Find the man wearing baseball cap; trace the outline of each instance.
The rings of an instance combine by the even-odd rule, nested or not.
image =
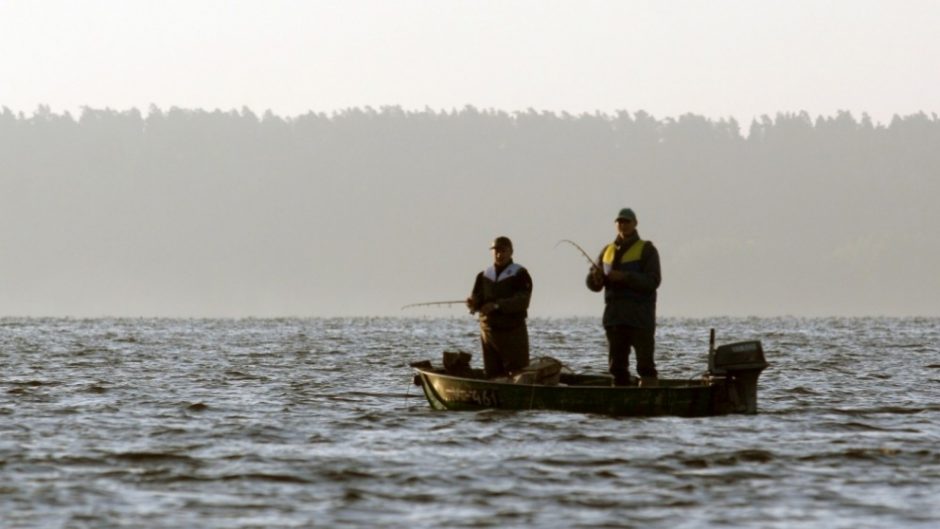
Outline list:
[[[605,306],[603,320],[609,348],[609,369],[617,385],[630,385],[629,356],[631,347],[636,353],[636,368],[640,378],[639,385],[649,387],[658,385],[658,377],[654,356],[655,343],[656,291],[661,282],[660,261],[658,251],[651,242],[642,240],[636,230],[637,218],[632,208],[624,208],[619,211],[615,220],[617,235],[613,242],[604,247],[586,279],[587,288],[596,292],[604,290]]]
[[[513,250],[512,242],[507,236],[496,237],[490,247],[495,263],[477,275],[471,295],[467,298],[466,303],[471,312],[479,314],[484,370],[488,378],[506,377],[511,376],[529,364],[529,347],[526,320],[532,289],[532,280],[526,269],[512,260]]]

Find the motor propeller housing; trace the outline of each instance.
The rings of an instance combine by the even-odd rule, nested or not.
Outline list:
[[[714,348],[714,329],[711,333],[708,360],[708,378],[716,381],[723,380],[725,390],[717,393],[716,407],[727,407],[738,413],[752,414],[757,412],[757,385],[760,374],[768,365],[765,358],[761,342],[756,340],[739,342],[724,345]]]

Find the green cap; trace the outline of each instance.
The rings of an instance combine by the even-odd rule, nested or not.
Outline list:
[[[634,212],[631,208],[622,208],[619,212],[615,220],[625,219],[632,220],[636,220],[636,216]]]
[[[490,246],[490,249],[502,248],[505,249],[512,249],[512,244],[511,240],[507,237],[503,236],[498,236],[500,237],[496,237]]]

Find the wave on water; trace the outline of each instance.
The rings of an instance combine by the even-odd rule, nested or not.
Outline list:
[[[247,320],[88,319],[0,319],[0,526],[12,529],[31,527],[109,528],[388,527],[640,527],[656,529],[726,526],[764,528],[932,528],[940,525],[940,386],[938,382],[940,321],[933,319],[828,319],[780,318],[663,319],[658,330],[658,366],[670,378],[695,377],[705,369],[708,326],[718,326],[725,340],[762,339],[770,366],[760,377],[758,415],[697,418],[622,418],[540,411],[441,412],[432,410],[412,382],[411,361],[438,357],[443,350],[466,350],[480,363],[478,329],[471,318],[363,318]],[[581,370],[605,371],[604,336],[594,321],[555,319],[530,325],[531,346]]]

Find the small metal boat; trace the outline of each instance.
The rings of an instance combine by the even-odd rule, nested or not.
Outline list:
[[[715,347],[712,329],[708,357],[708,370],[702,377],[694,379],[660,379],[655,387],[614,386],[612,376],[562,373],[549,383],[522,383],[509,380],[487,380],[481,370],[470,370],[467,364],[455,369],[453,365],[436,369],[429,360],[410,364],[415,371],[414,384],[421,386],[431,408],[442,410],[477,410],[489,408],[511,410],[552,410],[620,416],[668,416],[699,417],[738,413],[757,414],[757,383],[760,372],[767,367],[761,341],[746,341]]]

